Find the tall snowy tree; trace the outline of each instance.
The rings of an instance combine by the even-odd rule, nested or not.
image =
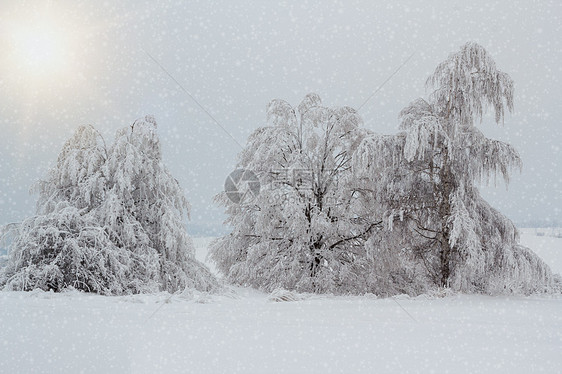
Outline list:
[[[195,260],[193,247],[182,220],[189,211],[189,206],[179,185],[162,163],[159,141],[156,132],[156,123],[152,117],[147,117],[119,131],[113,145],[108,149],[99,133],[92,126],[81,126],[62,149],[56,165],[49,173],[48,177],[37,185],[39,196],[36,216],[26,219],[20,226],[12,246],[9,262],[0,277],[0,283],[9,289],[28,290],[35,288],[58,291],[70,287],[86,291],[107,294],[122,294],[164,290],[173,291],[187,287],[209,290],[217,286],[215,279],[204,266]]]
[[[513,82],[507,74],[498,70],[495,63],[483,47],[474,43],[468,43],[439,65],[426,83],[434,89],[428,100],[417,99],[401,111],[400,133],[393,136],[372,135],[364,140],[354,159],[354,167],[368,179],[377,180],[372,185],[372,198],[384,212],[390,229],[398,227],[401,241],[405,232],[409,233],[408,251],[427,269],[427,277],[439,286],[449,286],[456,290],[488,292],[533,292],[547,290],[553,282],[549,267],[530,250],[518,244],[518,233],[513,223],[481,198],[475,183],[487,183],[501,177],[507,185],[511,170],[521,168],[521,159],[513,147],[503,142],[486,138],[475,125],[482,120],[487,108],[492,108],[497,123],[503,123],[505,112],[513,109]],[[400,248],[396,247],[390,254],[398,255]]]
[[[133,125],[118,132],[103,169],[104,173],[108,176],[106,186],[107,191],[106,196],[100,207],[103,214],[101,218],[103,225],[113,240],[128,248],[131,252],[147,250],[155,250],[158,256],[158,282],[163,289],[173,291],[187,287],[208,290],[216,287],[217,283],[207,268],[194,258],[194,248],[192,242],[185,229],[184,218],[189,215],[190,206],[179,184],[163,164],[159,140],[156,130],[156,121],[148,115],[145,119],[136,121]]]
[[[365,268],[370,266],[365,256],[363,241],[379,224],[362,207],[362,193],[354,187],[354,180],[351,170],[351,156],[366,132],[360,126],[362,121],[355,110],[347,107],[331,108],[322,106],[318,94],[308,94],[296,109],[283,100],[273,100],[267,107],[268,125],[257,129],[250,137],[246,147],[239,156],[238,168],[252,171],[258,175],[261,183],[260,195],[251,200],[240,203],[230,201],[225,193],[218,195],[217,200],[226,206],[228,217],[227,221],[234,231],[211,244],[210,257],[231,282],[253,286],[270,291],[280,287],[292,290],[319,292],[366,292]]]

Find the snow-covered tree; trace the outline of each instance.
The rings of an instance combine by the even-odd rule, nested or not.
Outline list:
[[[276,288],[315,292],[367,292],[366,269],[371,265],[366,257],[363,243],[368,234],[380,225],[363,206],[363,194],[355,187],[351,167],[352,155],[366,132],[360,126],[362,122],[356,111],[348,107],[330,108],[322,106],[318,94],[308,94],[296,109],[283,100],[273,100],[267,107],[268,125],[257,129],[250,137],[247,145],[239,156],[238,168],[251,171],[258,175],[261,185],[260,194],[253,199],[239,203],[230,201],[224,192],[216,199],[226,206],[227,223],[233,227],[232,232],[211,244],[210,257],[218,268],[231,282],[252,286],[270,291]]]
[[[148,116],[144,119],[136,121],[133,125],[118,132],[103,169],[104,174],[108,176],[106,186],[107,190],[106,197],[100,207],[103,214],[101,218],[103,225],[113,240],[128,248],[131,252],[149,250],[155,250],[159,259],[158,265],[159,283],[164,290],[173,291],[187,287],[203,290],[210,290],[216,286],[216,281],[207,268],[194,259],[194,247],[185,229],[184,218],[189,215],[190,206],[179,184],[162,163],[161,151],[154,118]]]
[[[474,43],[468,43],[439,65],[426,83],[434,89],[428,100],[417,99],[401,111],[400,134],[389,136],[372,135],[364,140],[354,158],[354,168],[366,178],[372,181],[372,198],[384,213],[389,229],[399,229],[394,241],[402,241],[388,254],[396,256],[406,249],[413,258],[426,269],[426,277],[439,286],[449,286],[456,290],[472,292],[533,292],[546,290],[551,286],[552,277],[548,266],[530,250],[518,244],[518,233],[513,223],[483,200],[478,191],[476,183],[487,183],[501,177],[507,185],[511,170],[521,168],[521,159],[513,147],[503,142],[486,138],[474,124],[481,121],[488,108],[492,108],[497,123],[503,122],[505,113],[513,109],[513,82],[507,74],[498,70],[495,63],[483,47]],[[405,232],[409,243],[403,242]]]
[[[206,268],[195,260],[193,246],[185,230],[183,219],[189,212],[189,206],[178,183],[163,165],[154,118],[147,117],[119,131],[113,145],[108,149],[100,134],[91,126],[81,126],[72,138],[67,141],[60,154],[56,165],[49,173],[47,178],[37,184],[39,197],[36,216],[26,219],[20,226],[11,247],[9,263],[0,277],[0,283],[9,289],[28,290],[35,288],[59,290],[70,287],[86,291],[108,294],[136,293],[163,290],[173,291],[187,287],[210,290],[218,285]]]

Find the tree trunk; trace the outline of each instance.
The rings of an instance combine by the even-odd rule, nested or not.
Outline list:
[[[450,233],[449,218],[451,215],[451,208],[450,197],[454,189],[454,182],[453,177],[448,160],[448,156],[445,152],[443,165],[440,171],[440,184],[441,202],[439,205],[439,217],[441,221],[440,260],[440,274],[441,272],[440,286],[444,287],[448,286],[451,273],[451,254],[454,250],[450,245]]]
[[[441,248],[440,259],[440,268],[441,272],[440,287],[447,287],[449,283],[450,271],[450,255],[452,251],[449,244],[449,234],[448,229],[445,228],[442,234]]]

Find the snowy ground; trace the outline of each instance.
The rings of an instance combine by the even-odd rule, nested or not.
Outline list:
[[[308,373],[489,372],[520,373],[537,372],[554,373],[562,371],[562,298],[465,296],[377,299],[373,297],[312,297],[292,302],[272,302],[268,295],[249,289],[236,288],[233,294],[224,296],[159,294],[124,297],[106,297],[76,293],[54,294],[34,291],[30,293],[0,292],[0,373],[164,373],[171,372],[194,373]],[[562,238],[536,236],[532,230],[523,230],[522,243],[532,247],[558,272],[562,272]],[[204,260],[208,239],[196,239],[197,256]]]

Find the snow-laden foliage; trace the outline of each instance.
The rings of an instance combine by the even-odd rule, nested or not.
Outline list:
[[[54,167],[50,170],[47,178],[36,185],[39,196],[36,216],[27,219],[21,224],[11,247],[9,264],[3,271],[0,281],[7,289],[26,290],[37,288],[57,291],[71,287],[86,291],[107,294],[124,294],[163,290],[172,291],[189,287],[207,291],[218,285],[206,267],[194,260],[194,248],[182,222],[189,211],[189,205],[179,185],[163,164],[155,122],[152,117],[147,117],[118,131],[114,143],[108,148],[103,139],[92,126],[81,126],[64,146]]]
[[[439,64],[432,75],[427,80],[427,86],[436,88],[431,95],[431,100],[438,109],[439,113],[445,118],[454,119],[451,127],[460,126],[471,126],[477,120],[481,120],[487,108],[491,107],[495,115],[495,121],[499,123],[504,118],[505,110],[511,111],[513,108],[514,88],[513,82],[509,75],[497,69],[495,62],[483,47],[470,41],[462,47],[460,51],[450,55],[448,59]]]
[[[352,155],[364,136],[365,130],[361,129],[361,120],[356,111],[348,107],[330,108],[322,106],[318,95],[308,94],[296,110],[283,100],[273,100],[267,107],[268,125],[257,129],[250,137],[246,148],[241,152],[238,168],[251,170],[258,175],[261,183],[260,193],[255,199],[239,204],[231,202],[224,193],[217,196],[218,201],[226,206],[227,222],[234,231],[211,244],[210,258],[217,264],[217,268],[232,282],[256,287],[269,291],[280,288],[302,292],[366,292],[368,274],[373,262],[366,256],[364,243],[366,236],[381,224],[363,205],[363,192],[356,188],[351,168]]]
[[[393,136],[372,135],[365,138],[354,156],[353,164],[357,173],[363,173],[364,180],[371,181],[373,205],[380,207],[388,228],[393,231],[385,245],[391,258],[408,256],[415,262],[408,264],[395,259],[389,262],[398,264],[395,269],[418,271],[421,264],[425,270],[425,278],[440,286],[449,286],[456,290],[474,292],[499,293],[503,292],[528,293],[548,290],[552,285],[552,278],[548,266],[530,250],[519,245],[517,231],[512,222],[487,204],[481,197],[475,184],[495,181],[499,175],[508,184],[510,172],[521,167],[521,160],[515,149],[508,144],[487,138],[475,126],[475,121],[481,121],[488,107],[493,110],[496,122],[503,121],[505,112],[513,109],[513,83],[510,77],[497,69],[493,60],[480,45],[469,43],[438,66],[427,84],[435,89],[428,100],[416,99],[400,113],[400,133]],[[388,284],[389,289],[412,285],[419,273]],[[423,277],[417,278],[421,283],[411,289],[423,289]]]

